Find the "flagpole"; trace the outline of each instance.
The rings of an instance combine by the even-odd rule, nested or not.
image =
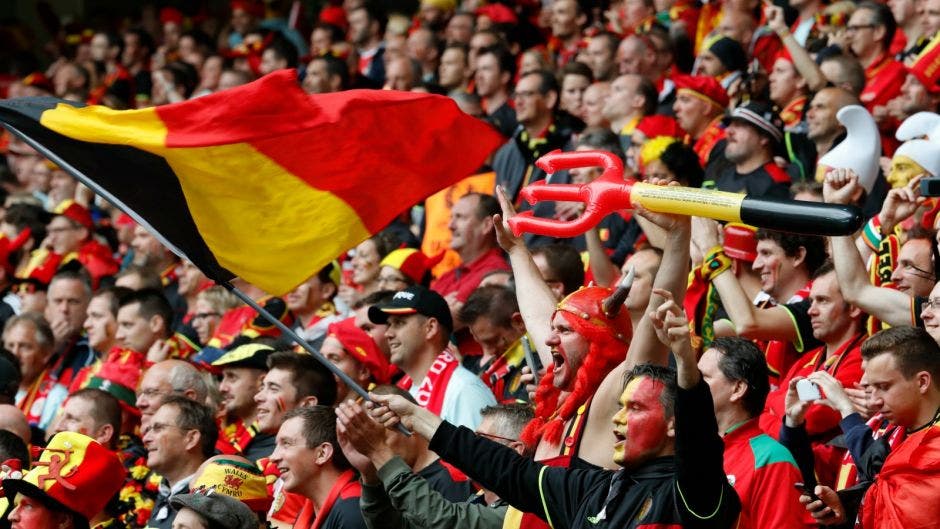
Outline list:
[[[221,285],[261,315],[312,356],[341,380],[350,389],[367,401],[371,402],[368,392],[354,381],[344,372],[324,357],[305,340],[289,327],[243,292],[228,282],[221,283]],[[412,433],[400,422],[396,428],[407,437]]]

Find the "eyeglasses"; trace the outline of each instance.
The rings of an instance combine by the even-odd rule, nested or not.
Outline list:
[[[850,24],[845,27],[847,33],[850,33],[864,29],[872,29],[878,26],[874,24],[858,24],[854,25]]]
[[[144,436],[152,432],[158,434],[167,429],[171,428],[175,428],[181,431],[186,431],[190,430],[176,425],[161,423],[150,423],[142,432]]]
[[[932,298],[928,298],[923,301],[921,305],[922,311],[929,309],[940,309],[940,297],[934,297]]]
[[[219,317],[222,315],[217,312],[204,312],[202,313],[196,313],[192,315],[192,321],[204,319],[212,317]]]
[[[534,97],[538,95],[541,95],[539,91],[535,90],[531,90],[527,91],[515,91],[512,95],[513,99],[517,99],[526,98],[526,99]]]

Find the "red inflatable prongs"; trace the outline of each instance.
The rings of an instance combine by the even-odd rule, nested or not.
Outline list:
[[[528,186],[520,191],[520,198],[532,204],[543,200],[583,202],[586,210],[579,218],[569,221],[562,221],[533,217],[531,211],[521,213],[508,221],[511,229],[517,237],[525,232],[562,238],[575,237],[594,227],[607,215],[618,210],[630,208],[630,192],[634,181],[624,181],[623,176],[623,166],[621,160],[611,153],[604,151],[587,151],[563,152],[555,150],[538,159],[535,164],[550,174],[560,170],[584,167],[603,167],[603,175],[588,184],[549,184],[537,182]]]

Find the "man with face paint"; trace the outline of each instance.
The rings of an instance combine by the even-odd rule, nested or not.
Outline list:
[[[614,467],[607,455],[612,447],[608,422],[618,411],[617,397],[621,391],[623,377],[635,364],[643,362],[666,363],[666,350],[655,338],[648,321],[641,317],[646,307],[657,307],[663,299],[649,293],[649,284],[668,291],[683,293],[687,282],[690,229],[688,217],[660,215],[643,210],[643,214],[667,233],[664,255],[657,272],[651,268],[645,286],[638,278],[629,293],[625,308],[614,315],[607,315],[601,304],[613,294],[609,288],[587,287],[575,292],[558,302],[521,238],[513,237],[503,218],[494,218],[500,244],[509,255],[518,292],[524,292],[525,296],[518,296],[520,312],[543,365],[549,367],[541,380],[535,397],[536,417],[523,431],[520,439],[535,450],[535,459],[549,465],[567,467]],[[641,299],[644,290],[649,299],[639,311],[635,332],[631,318],[631,298]],[[503,194],[499,193],[504,218],[512,216],[514,212]]]
[[[722,446],[708,385],[701,378],[689,340],[687,323],[678,306],[670,302],[672,309],[650,314],[652,325],[660,331],[660,338],[675,354],[677,370],[650,364],[638,364],[626,374],[626,384],[618,399],[620,408],[613,418],[613,460],[618,470],[553,468],[522,457],[506,446],[475,436],[470,430],[452,425],[397,396],[375,396],[374,418],[391,428],[400,421],[430,440],[430,448],[518,509],[533,513],[556,529],[664,527],[706,527],[717,529],[736,527],[741,505],[722,468]]]
[[[752,342],[739,338],[717,338],[705,351],[698,362],[698,367],[712,394],[720,434],[724,442],[724,469],[742,504],[742,511],[739,529],[762,527],[787,528],[807,528],[812,525],[799,508],[798,493],[791,485],[802,480],[800,471],[793,457],[785,447],[761,431],[757,420],[769,389],[766,364],[762,352]],[[681,319],[675,324],[686,326]]]
[[[256,406],[255,418],[261,434],[277,435],[287,413],[296,408],[320,405],[333,405],[336,399],[337,390],[334,375],[310,355],[284,351],[272,353],[267,357],[268,370],[254,399]],[[285,491],[277,464],[269,457],[258,459],[257,465],[269,480],[269,494],[275,499],[268,519],[285,524],[293,524],[305,502],[302,496]]]
[[[509,255],[517,290],[526,294],[518,297],[521,314],[543,365],[549,367],[540,382],[535,398],[535,419],[522,431],[521,440],[535,450],[535,460],[550,466],[573,468],[618,468],[608,456],[615,441],[610,435],[610,422],[621,406],[617,400],[622,390],[624,377],[636,364],[646,362],[665,364],[667,351],[655,337],[649,322],[643,315],[648,307],[659,306],[662,297],[650,294],[651,285],[674,293],[679,297],[684,293],[688,274],[690,228],[688,217],[661,215],[641,210],[642,214],[666,233],[664,254],[657,271],[654,264],[646,274],[642,268],[654,252],[642,252],[635,255],[637,277],[620,312],[609,316],[601,305],[613,294],[609,288],[589,287],[576,291],[559,302],[543,279],[536,264],[521,238],[513,237],[502,217],[495,218],[499,242]],[[505,197],[499,193],[504,217],[511,217],[514,213]],[[523,520],[522,527],[531,527],[528,520]],[[635,330],[631,316],[636,316]]]
[[[728,272],[731,268],[731,261],[725,254],[718,237],[720,227],[716,221],[695,217],[696,239],[702,248],[712,248],[706,252],[704,266],[711,271],[707,278],[719,293],[727,318],[714,321],[715,336],[738,336],[758,341],[758,345],[763,349],[767,360],[772,389],[780,386],[782,377],[803,352],[818,345],[806,318],[811,275],[825,259],[824,240],[819,236],[798,235],[761,229],[756,234],[757,242],[756,255],[752,268],[760,277],[761,291],[753,300],[749,300],[736,275]]]

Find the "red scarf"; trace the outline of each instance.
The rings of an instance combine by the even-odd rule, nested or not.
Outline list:
[[[361,493],[361,486],[357,479],[354,471],[350,469],[343,472],[332,487],[324,503],[318,510],[312,501],[306,501],[293,526],[294,529],[319,529],[328,517],[331,510],[338,498],[358,497]]]
[[[449,380],[460,363],[446,350],[440,353],[431,366],[419,387],[415,396],[418,404],[439,416],[443,407],[444,398]],[[406,375],[399,381],[398,386],[403,389],[410,390],[413,382],[410,376]]]
[[[26,415],[27,422],[31,425],[38,425],[41,419],[47,396],[56,383],[55,379],[51,377],[48,369],[45,369],[32,385],[24,397],[16,406]]]
[[[216,448],[223,454],[229,455],[234,454],[242,454],[245,449],[259,432],[257,423],[246,425],[243,419],[238,419],[230,424],[226,424],[221,419],[219,422],[219,428],[220,434],[217,441]]]

